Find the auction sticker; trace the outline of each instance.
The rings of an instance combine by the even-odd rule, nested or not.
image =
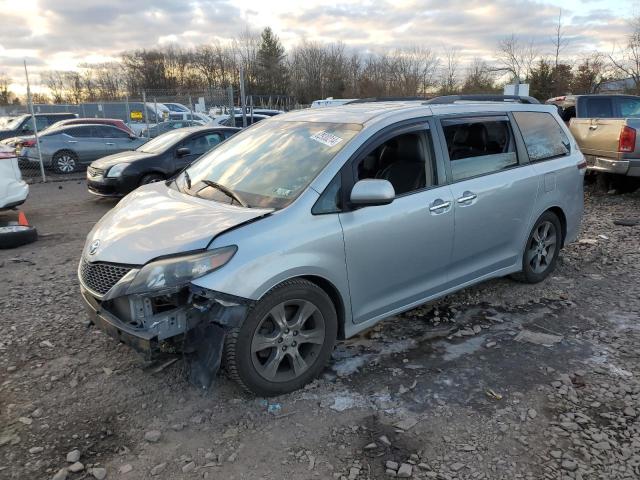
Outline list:
[[[342,141],[342,138],[332,134],[325,131],[321,131],[309,137],[312,139],[327,146],[332,147],[336,145]]]

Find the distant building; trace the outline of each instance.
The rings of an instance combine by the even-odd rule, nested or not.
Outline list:
[[[631,91],[636,89],[636,82],[631,78],[625,78],[627,79],[614,80],[606,81],[601,83],[599,91],[601,93],[617,94],[624,93]]]

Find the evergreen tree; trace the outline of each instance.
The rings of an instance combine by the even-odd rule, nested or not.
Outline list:
[[[266,27],[261,34],[261,42],[257,54],[257,63],[255,83],[258,94],[284,94],[287,90],[287,70],[285,62],[285,50],[279,39],[273,32],[270,27]]]

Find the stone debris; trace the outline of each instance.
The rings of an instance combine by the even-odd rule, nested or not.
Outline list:
[[[66,461],[70,463],[74,463],[79,461],[81,456],[81,454],[80,450],[76,449],[75,449],[66,454]]]
[[[155,443],[159,441],[161,437],[161,432],[157,430],[150,430],[152,431],[147,431],[144,436],[144,438],[147,442],[151,443]]]

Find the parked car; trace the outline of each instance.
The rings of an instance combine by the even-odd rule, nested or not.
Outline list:
[[[286,112],[282,111],[284,110],[271,109],[255,108],[251,111],[255,114],[269,116],[275,116]]]
[[[238,128],[243,128],[243,120],[241,112],[240,114],[236,114],[233,118],[229,115],[221,115],[213,119],[213,124],[217,125],[228,126],[234,126]],[[272,117],[265,115],[253,114],[255,115],[246,115],[246,123],[248,127],[255,123]]]
[[[512,274],[529,283],[542,282],[554,269],[561,248],[577,238],[583,209],[584,157],[553,106],[499,102],[432,104],[417,102],[382,102],[290,112],[242,131],[190,165],[170,181],[144,185],[124,199],[97,223],[87,238],[79,266],[80,287],[93,322],[112,336],[144,352],[169,344],[197,353],[192,362],[201,384],[223,354],[228,374],[245,389],[262,396],[283,394],[302,387],[322,372],[337,339],[349,338],[388,317],[482,281]]]
[[[32,135],[34,132],[33,118],[28,113],[14,118],[0,131],[0,140],[15,137],[26,135]],[[49,126],[61,120],[77,118],[78,115],[74,113],[39,113],[34,115],[38,131],[42,131]]]
[[[181,120],[171,121],[162,122],[141,131],[140,136],[148,138],[154,138],[170,131],[187,127],[198,126],[202,125],[201,121]]]
[[[17,158],[13,149],[5,146],[0,146],[0,210],[13,208],[24,203],[27,198],[29,191],[29,187],[23,179],[19,167]]]
[[[640,97],[629,95],[577,95],[551,98],[547,103],[557,105],[564,120],[569,122],[569,127],[586,158],[588,171],[631,177],[640,177],[640,145],[637,141],[637,133],[640,128]]]
[[[170,112],[171,113],[177,112],[178,113],[189,113],[191,110],[186,106],[180,103],[163,103],[163,104]]]
[[[66,174],[71,173],[79,169],[81,165],[89,164],[94,160],[110,154],[128,150],[133,150],[145,143],[148,139],[129,134],[120,129],[110,125],[73,125],[46,130],[40,138],[40,148],[44,165],[51,168],[58,173]],[[20,157],[32,162],[39,162],[35,139],[23,143],[18,153]]]
[[[139,186],[167,179],[188,165],[200,156],[216,146],[240,130],[236,128],[224,127],[190,127],[165,133],[146,143],[134,151],[123,152],[107,156],[93,162],[87,169],[87,182],[89,192],[99,196],[124,196]]]
[[[195,121],[199,122],[203,125],[213,123],[213,119],[207,115],[203,113],[197,112],[173,112],[169,114],[169,121]]]

